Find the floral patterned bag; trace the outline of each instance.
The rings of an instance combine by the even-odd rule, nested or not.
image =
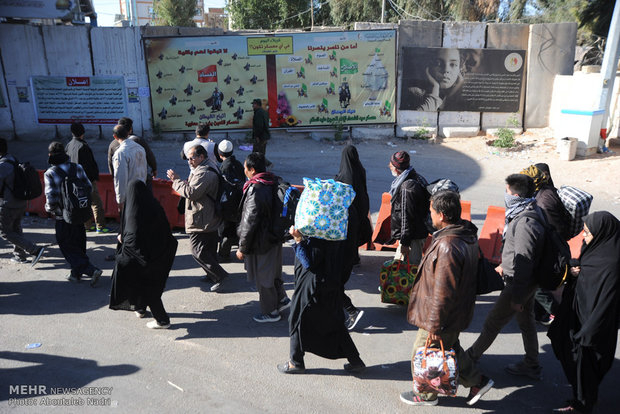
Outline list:
[[[326,240],[345,240],[347,236],[348,218],[348,208],[352,204],[355,194],[352,186],[331,179],[327,180],[303,178],[304,189],[299,200],[295,217],[295,226],[303,235]]]
[[[409,301],[409,294],[414,285],[417,273],[418,266],[409,264],[407,257],[407,262],[399,260],[391,260],[384,262],[381,268],[380,273],[381,301],[384,303],[392,303],[407,306]]]

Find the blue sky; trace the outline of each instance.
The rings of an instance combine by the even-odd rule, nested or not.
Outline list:
[[[113,26],[114,21],[114,17],[116,14],[120,14],[120,0],[93,0],[93,5],[98,17],[98,26]],[[225,3],[225,0],[204,0],[204,8],[215,7],[224,7]]]

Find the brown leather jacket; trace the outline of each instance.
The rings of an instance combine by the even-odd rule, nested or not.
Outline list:
[[[432,242],[420,264],[419,279],[411,292],[407,315],[409,323],[435,334],[461,332],[467,328],[473,316],[476,295],[477,273],[477,267],[479,252],[477,237],[477,228],[469,221],[462,220],[455,224],[450,225],[434,233]]]

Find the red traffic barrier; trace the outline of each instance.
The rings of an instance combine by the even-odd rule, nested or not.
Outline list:
[[[501,261],[501,253],[502,237],[505,221],[505,208],[496,206],[488,206],[486,218],[479,237],[479,245],[482,252],[489,262],[498,265]]]

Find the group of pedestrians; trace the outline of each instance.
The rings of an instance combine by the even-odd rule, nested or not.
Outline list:
[[[580,258],[572,264],[559,304],[553,293],[539,289],[539,265],[549,227],[567,240],[569,215],[558,196],[546,164],[536,164],[505,178],[506,219],[502,241],[501,263],[497,269],[506,283],[485,321],[478,339],[465,351],[458,337],[469,326],[474,314],[479,253],[476,225],[461,218],[460,195],[453,190],[430,192],[428,181],[413,167],[408,152],[398,151],[390,157],[389,168],[394,178],[389,190],[391,197],[391,241],[399,243],[395,258],[418,266],[418,274],[408,302],[407,320],[418,328],[413,351],[426,344],[454,349],[459,368],[459,383],[471,389],[466,403],[473,406],[495,383],[478,369],[477,363],[507,323],[515,317],[523,337],[524,359],[506,366],[506,372],[536,380],[542,379],[534,308],[538,301],[552,322],[549,334],[554,350],[573,388],[573,399],[557,412],[591,412],[596,402],[598,385],[613,361],[620,318],[620,222],[608,212],[597,212],[585,217],[584,232],[585,239]],[[252,318],[259,323],[278,322],[284,310],[290,308],[289,324],[290,346],[289,361],[276,366],[281,373],[292,374],[305,372],[304,355],[307,351],[329,359],[346,358],[345,370],[358,373],[366,368],[349,333],[364,315],[344,292],[353,267],[359,262],[358,247],[371,241],[371,229],[365,171],[354,146],[345,146],[336,180],[352,185],[356,195],[349,212],[346,241],[329,241],[306,236],[292,226],[295,256],[295,289],[291,300],[284,291],[282,276],[282,238],[273,231],[278,188],[283,179],[269,171],[264,152],[251,152],[242,164],[235,158],[231,141],[210,141],[208,126],[198,125],[195,139],[185,144],[181,156],[189,161],[190,173],[185,181],[173,170],[166,171],[174,189],[184,199],[185,230],[189,235],[193,259],[203,268],[214,292],[220,291],[229,273],[219,263],[230,261],[231,247],[237,244],[236,257],[244,262],[248,280],[255,283],[259,296],[260,312]],[[145,317],[148,308],[154,319],[146,325],[154,329],[167,329],[171,322],[160,299],[178,247],[162,208],[152,194],[150,181],[157,171],[155,158],[145,142],[133,134],[131,120],[124,117],[114,129],[108,157],[121,218],[112,282],[110,308],[134,311],[137,317]],[[57,141],[49,144],[49,168],[45,173],[46,210],[56,217],[56,241],[72,270],[67,279],[77,282],[86,275],[94,286],[103,272],[91,264],[86,253],[86,230],[92,226],[79,218],[79,208],[92,208],[95,232],[107,232],[96,184],[99,172],[92,153],[84,139],[84,127],[75,123],[71,129],[74,138],[66,147]],[[10,197],[16,159],[8,154],[6,141],[0,139],[0,235],[14,245],[14,261],[23,262],[33,255],[33,266],[45,251],[23,237],[20,223],[26,205]],[[411,405],[436,405],[438,392],[407,392],[401,393],[401,401]],[[239,202],[234,214],[223,214],[222,193],[239,186]],[[86,205],[76,204],[74,211],[68,211],[69,184],[76,194],[87,194]],[[432,234],[430,245],[424,250],[428,234]]]
[[[546,325],[551,324],[549,335],[555,355],[560,361],[573,390],[573,398],[555,412],[591,413],[596,403],[599,385],[614,360],[620,316],[620,222],[609,212],[595,212],[585,217],[583,229],[584,241],[580,257],[571,263],[570,276],[556,293],[539,289],[539,281],[546,276],[542,269],[544,246],[553,231],[566,241],[572,236],[568,230],[571,217],[561,202],[546,164],[536,164],[506,178],[505,202],[506,212],[502,244],[501,263],[496,269],[503,277],[505,286],[485,320],[479,337],[466,351],[461,347],[458,334],[467,328],[473,316],[475,302],[479,253],[476,228],[471,222],[461,219],[460,195],[453,191],[440,191],[431,196],[424,188],[428,182],[410,166],[408,154],[402,150],[391,157],[390,168],[395,178],[390,190],[392,197],[392,241],[398,240],[401,246],[396,255],[397,260],[407,256],[411,263],[419,264],[417,279],[411,292],[407,315],[408,321],[419,328],[412,353],[428,343],[432,346],[454,349],[459,369],[459,383],[471,389],[466,403],[472,405],[494,386],[493,380],[479,372],[477,363],[511,319],[516,318],[522,337],[525,354],[522,360],[505,366],[505,372],[535,380],[542,379],[534,308],[536,300],[547,313]],[[418,392],[409,391],[401,393],[401,401],[411,405],[436,405],[438,392]],[[419,253],[428,234],[423,219],[429,198],[432,240],[420,260]],[[553,297],[564,289],[560,305]]]

